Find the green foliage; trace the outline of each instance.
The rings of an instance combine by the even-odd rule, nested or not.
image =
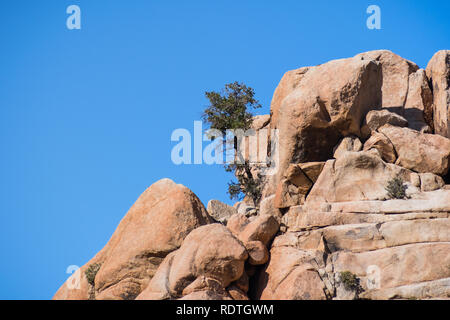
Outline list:
[[[251,127],[253,114],[247,110],[252,108],[255,109],[262,107],[254,97],[254,90],[244,84],[236,82],[226,84],[223,92],[206,92],[205,94],[211,104],[204,110],[202,117],[203,121],[209,124],[211,128],[219,130],[225,135],[226,130],[239,129],[247,130]]]
[[[237,165],[234,167],[230,165],[225,169],[228,171],[232,171],[234,168],[238,182],[231,181],[228,185],[228,193],[231,199],[242,200],[245,195],[251,198],[255,205],[259,202],[262,194],[261,187],[261,181],[260,177],[254,176],[250,171],[248,165],[244,164],[245,165]]]
[[[406,195],[406,191],[407,187],[404,183],[403,179],[399,176],[398,176],[388,181],[388,184],[385,189],[388,193],[388,196],[393,199],[403,199],[407,197]]]
[[[340,273],[340,278],[346,289],[352,291],[356,291],[356,293],[361,293],[362,289],[360,285],[360,279],[354,274],[349,271],[345,271]]]
[[[86,269],[85,273],[88,283],[93,286],[95,285],[95,277],[99,270],[101,266],[101,264],[97,263],[96,263],[89,265],[90,266]]]
[[[211,104],[203,111],[202,120],[209,125],[209,128],[219,130],[225,136],[227,130],[241,129],[245,131],[251,128],[253,118],[253,114],[248,110],[253,109],[257,109],[261,107],[259,103],[254,97],[254,90],[242,83],[234,82],[226,85],[222,92],[206,92],[205,94]],[[226,172],[234,172],[238,182],[232,180],[228,185],[228,192],[231,199],[236,199],[240,200],[245,196],[250,197],[256,206],[261,197],[261,191],[260,189],[261,179],[252,174],[250,163],[244,160],[241,164],[232,163],[225,166]],[[237,148],[237,139],[232,142],[238,158],[243,160],[243,156]]]

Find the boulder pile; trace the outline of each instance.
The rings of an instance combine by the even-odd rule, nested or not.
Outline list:
[[[351,58],[332,61],[315,67],[305,67],[285,73],[274,94],[270,115],[257,116],[254,127],[278,129],[279,163],[277,173],[263,180],[261,201],[257,205],[245,200],[229,206],[216,200],[209,201],[207,209],[189,189],[168,179],[159,180],[143,193],[126,215],[105,247],[80,270],[81,280],[78,287],[69,286],[70,278],[55,294],[54,299],[232,299],[236,300],[259,299],[450,299],[450,51],[441,51],[435,54],[425,70],[388,50],[363,53]]]

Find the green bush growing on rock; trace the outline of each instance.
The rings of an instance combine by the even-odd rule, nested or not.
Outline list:
[[[360,279],[354,274],[349,271],[345,271],[340,273],[340,277],[341,281],[344,285],[346,290],[352,291],[356,291],[354,292],[359,293],[363,290],[362,289],[360,285]]]
[[[399,176],[397,176],[390,180],[385,188],[388,193],[388,196],[392,199],[404,199],[408,196],[406,196],[406,191],[407,187],[404,183],[403,179]]]
[[[97,263],[96,263],[89,265],[90,266],[86,269],[85,273],[88,283],[92,286],[96,285],[95,284],[95,278],[101,266],[101,264]]]

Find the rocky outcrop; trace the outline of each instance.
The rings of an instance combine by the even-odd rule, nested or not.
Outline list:
[[[94,258],[81,268],[81,289],[70,289],[65,283],[55,295],[53,299],[86,299],[95,297],[97,299],[134,299],[147,285],[163,260],[169,253],[179,248],[187,235],[193,230],[202,225],[212,222],[200,200],[187,188],[168,179],[163,179],[150,186],[139,198],[122,220],[108,243]],[[102,265],[94,277],[93,286],[87,283],[85,272],[93,264]]]
[[[388,124],[394,126],[400,127],[404,127],[408,126],[408,121],[401,116],[393,112],[384,109],[382,110],[373,110],[367,113],[364,123],[361,129],[362,135],[366,138],[372,135],[381,127]]]
[[[425,70],[421,69],[409,76],[409,82],[408,95],[405,104],[404,116],[408,123],[408,127],[415,130],[426,133],[432,133],[433,126],[433,94],[429,85]]]
[[[368,151],[373,149],[377,150],[379,155],[385,162],[390,163],[395,163],[397,156],[395,149],[393,145],[389,139],[383,134],[378,132],[373,132],[371,136],[365,143],[363,149],[364,151]]]
[[[379,132],[385,135],[393,145],[397,155],[396,164],[419,173],[425,173],[429,172],[444,176],[448,173],[450,162],[450,139],[445,138],[438,135],[426,134],[407,128],[401,128],[390,126],[386,126],[379,129]]]
[[[292,207],[283,219],[283,223],[287,228],[287,232],[275,238],[271,251],[271,260],[259,279],[262,299],[347,299],[362,298],[403,299],[414,298],[418,299],[448,297],[448,289],[445,284],[450,275],[448,267],[450,260],[450,218],[450,191],[442,190],[421,195],[424,199],[406,200],[345,202],[327,205],[315,203],[311,206]],[[342,282],[343,273],[354,276],[356,283],[348,289]]]
[[[196,297],[199,292],[216,298],[220,297],[225,299],[228,295],[226,289],[231,283],[239,279],[244,272],[244,264],[248,257],[248,253],[242,243],[235,238],[227,228],[219,224],[212,224],[198,228],[187,236],[181,248],[165,259],[164,267],[160,268],[146,289],[136,298],[142,300],[192,298],[193,293]]]
[[[411,171],[396,165],[386,163],[376,154],[369,152],[347,152],[336,160],[330,160],[326,163],[321,175],[308,195],[307,202],[337,202],[367,200],[383,200],[388,199],[386,188],[388,181],[399,175],[403,177],[404,181],[408,183],[408,187],[410,194],[418,192],[417,188],[420,188],[418,175]]]
[[[270,115],[256,116],[253,121],[252,130],[278,129],[278,148],[280,156],[276,175],[262,177],[262,200],[255,204],[245,198],[231,207],[217,200],[210,200],[207,212],[196,196],[185,187],[166,179],[155,183],[141,196],[122,221],[110,241],[94,258],[81,268],[82,279],[78,290],[63,284],[54,299],[183,299],[245,300],[250,299],[287,299],[314,300],[337,299],[450,299],[450,184],[450,154],[449,121],[450,92],[449,87],[450,51],[440,51],[433,57],[425,71],[413,63],[389,51],[380,50],[363,53],[351,58],[332,61],[321,65],[288,71],[283,77],[273,96]],[[252,174],[259,175],[261,168],[252,163]],[[251,152],[246,145],[245,155]],[[270,151],[257,149],[257,153]]]
[[[433,113],[434,129],[435,133],[445,137],[450,138],[450,50],[442,50],[435,54],[430,61],[426,69],[426,73],[432,84],[433,94]]]
[[[237,214],[237,212],[236,208],[230,206],[218,200],[210,200],[208,203],[207,207],[207,211],[210,216],[216,221],[222,223],[226,225],[227,221],[235,214]]]

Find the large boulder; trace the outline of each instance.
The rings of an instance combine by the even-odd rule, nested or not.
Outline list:
[[[409,85],[409,77],[412,73],[416,72],[419,68],[416,64],[397,55],[387,50],[377,50],[359,54],[356,57],[361,59],[378,61],[382,68],[382,107],[389,110],[398,112],[401,114],[407,98]]]
[[[432,132],[433,124],[433,94],[429,86],[428,79],[425,70],[420,69],[416,72],[409,75],[409,83],[408,94],[404,109],[404,116],[408,123],[408,127],[421,132],[430,133]]]
[[[163,264],[147,287],[137,298],[138,300],[193,298],[193,292],[215,292],[216,298],[213,294],[212,300],[227,296],[225,290],[231,283],[240,279],[244,272],[244,264],[248,257],[248,253],[242,243],[236,239],[226,227],[220,224],[213,224],[197,228],[188,235],[179,250],[167,257]],[[194,296],[199,299],[198,293]]]
[[[208,214],[215,220],[226,225],[227,221],[235,214],[237,214],[237,209],[226,204],[218,200],[210,200],[208,203],[207,208]]]
[[[108,243],[94,258],[81,268],[82,279],[81,290],[71,289],[64,283],[55,295],[53,299],[86,299],[90,298],[101,299],[134,299],[143,290],[154,275],[160,264],[167,255],[180,247],[185,237],[193,230],[200,226],[212,222],[200,200],[187,188],[168,179],[163,179],[150,186],[139,198],[122,220]],[[102,266],[94,276],[93,286],[87,283],[85,272],[93,263]]]
[[[363,146],[361,142],[358,138],[359,137],[353,137],[349,136],[342,139],[340,143],[335,147],[334,151],[334,155],[333,155],[335,159],[339,158],[341,155],[349,151],[357,152],[361,150]]]
[[[364,152],[373,149],[377,150],[382,159],[386,162],[391,163],[395,163],[397,156],[395,149],[393,145],[387,137],[383,134],[378,132],[374,132],[371,136],[365,143],[363,148]]]
[[[301,251],[291,247],[285,246],[274,246],[271,250],[271,258],[270,262],[263,272],[259,275],[258,283],[257,298],[264,300],[323,300],[327,299],[326,290],[326,286],[318,272],[318,263],[324,265],[324,253],[317,250],[305,251]]]
[[[390,180],[399,175],[403,178],[404,181],[409,183],[409,192],[417,192],[417,186],[418,175],[408,170],[393,164],[386,163],[377,155],[367,151],[362,152],[348,152],[344,154],[336,160],[329,160],[326,164],[319,178],[311,190],[306,200],[307,203],[316,202],[320,203],[325,202],[336,202],[366,200],[382,200],[387,199],[387,192],[385,188]]]
[[[387,124],[400,127],[404,127],[408,126],[408,121],[403,117],[393,112],[391,112],[386,109],[380,110],[372,110],[366,115],[365,120],[361,129],[363,137],[368,137],[375,132],[379,128]]]
[[[299,85],[304,76],[312,67],[303,67],[298,69],[289,71],[285,73],[277,87],[274,93],[271,104],[271,125],[272,129],[277,127],[279,112],[283,105],[283,101],[289,94],[293,92],[295,88]]]
[[[425,72],[432,84],[434,100],[433,108],[434,124],[434,132],[445,137],[450,138],[450,50],[443,50],[436,53],[429,62]]]
[[[385,112],[397,113],[398,117],[406,116],[411,119],[413,127],[426,131],[425,114],[429,114],[429,101],[426,90],[426,77],[417,65],[387,50],[379,50],[360,54],[352,58],[331,61],[315,67],[305,68],[294,77],[295,71],[285,76],[277,89],[271,108],[272,115],[271,126],[279,129],[279,142],[280,158],[277,177],[273,183],[273,194],[290,164],[317,161],[325,161],[333,157],[333,149],[342,138],[352,135],[366,138],[360,128],[368,111],[381,109]],[[407,125],[407,121],[403,119],[402,125]],[[420,113],[413,113],[418,108]],[[407,106],[408,112],[404,112]]]
[[[407,128],[401,128],[390,126],[385,126],[377,130],[388,138],[393,145],[398,156],[396,164],[419,173],[432,173],[443,176],[447,174],[450,164],[450,139],[438,135],[426,134]]]
[[[332,61],[308,70],[295,90],[283,100],[275,125],[279,130],[279,146],[280,158],[279,173],[284,172],[290,163],[296,163],[316,161],[324,161],[332,157],[333,149],[342,137],[352,134],[360,136],[360,125],[365,114],[372,109],[381,105],[381,68],[378,62],[371,60],[361,60],[359,57]],[[317,139],[318,135],[322,139]]]

